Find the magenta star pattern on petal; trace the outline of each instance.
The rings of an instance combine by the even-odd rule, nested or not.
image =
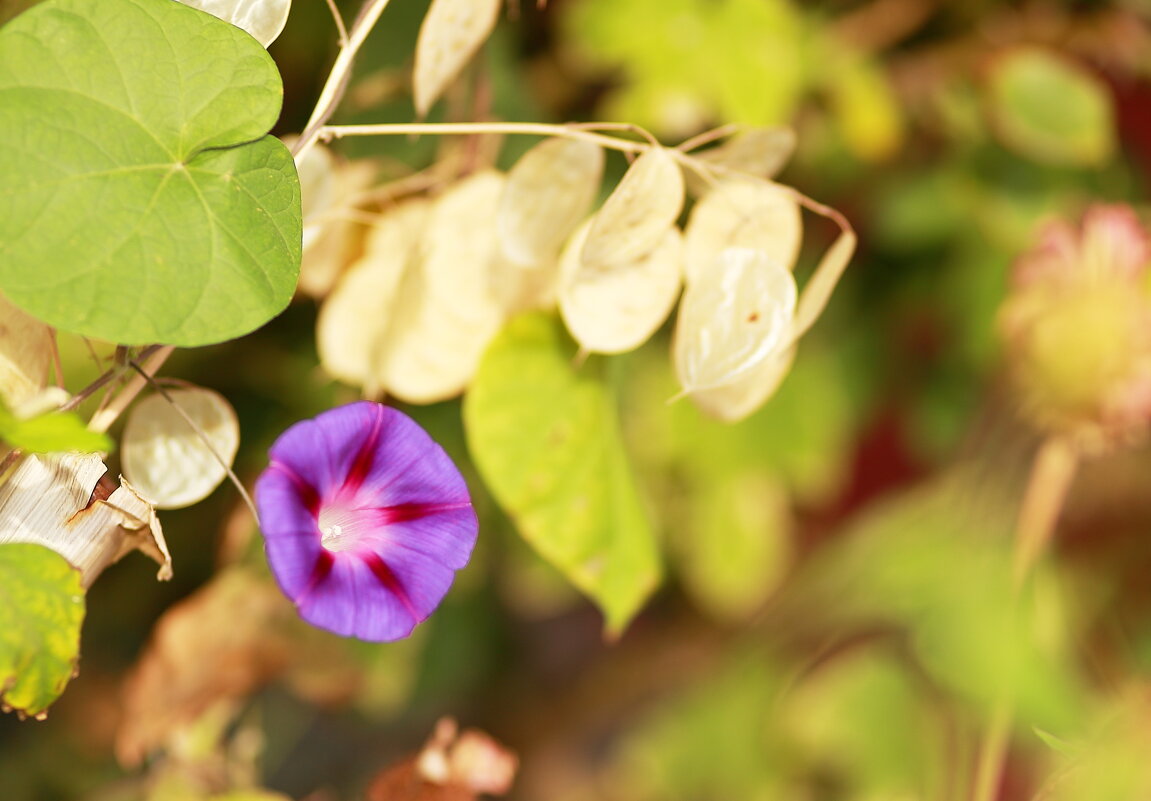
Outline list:
[[[467,564],[476,540],[478,524],[464,479],[442,448],[410,418],[394,409],[367,400],[333,409],[289,427],[270,448],[270,464],[256,484],[256,501],[270,566],[281,588],[308,622],[338,634],[373,641],[389,641],[405,637],[436,608],[449,589],[456,571]]]

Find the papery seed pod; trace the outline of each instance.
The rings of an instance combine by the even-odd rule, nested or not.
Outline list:
[[[555,260],[562,246],[589,210],[598,190],[603,170],[604,157],[602,147],[586,141],[556,138],[545,140],[526,152],[509,171],[507,184],[501,198],[497,221],[503,254],[513,262],[525,268]]]
[[[684,195],[684,182],[682,172],[674,156],[666,148],[652,147],[638,157],[595,216],[580,256],[586,265],[596,267],[633,261],[645,255],[659,244],[682,210]]]
[[[396,312],[396,303],[405,271],[418,260],[418,249],[430,204],[422,199],[403,203],[389,210],[373,225],[365,243],[365,252],[347,271],[322,305],[317,320],[317,344],[321,365],[330,375],[354,385],[363,386],[371,383],[374,359],[381,347]]]
[[[673,346],[675,367],[681,386],[689,393],[731,385],[749,374],[764,362],[777,356],[792,343],[792,326],[797,294],[795,281],[788,269],[761,251],[730,247],[716,255],[716,267],[704,271],[698,280],[687,284],[681,302]]]
[[[730,246],[760,250],[773,260],[792,270],[797,259],[802,239],[801,211],[793,192],[787,188],[769,181],[750,178],[742,178],[720,182],[694,205],[685,229],[686,262],[685,280],[690,283],[702,272],[715,264],[715,254]]]
[[[736,176],[755,177],[769,179],[774,178],[793,155],[796,147],[796,136],[794,131],[787,127],[765,127],[747,129],[736,134],[722,144],[704,151],[692,154],[692,158],[710,168],[710,173],[720,180]],[[698,196],[706,193],[711,186],[692,171],[688,171],[688,189]]]
[[[53,341],[51,327],[15,307],[0,293],[0,400],[10,408],[16,407],[37,395],[46,384],[53,356]]]
[[[736,423],[746,418],[763,406],[777,391],[790,372],[797,351],[794,346],[765,360],[746,374],[727,385],[690,393],[691,400],[707,415],[726,423]]]
[[[505,308],[493,291],[491,274],[498,252],[495,217],[505,177],[491,170],[474,174],[452,186],[434,201],[422,237],[418,259],[406,273],[398,291],[395,319],[375,358],[374,375],[381,386],[400,399],[413,403],[429,403],[453,397],[466,387],[489,340],[495,335],[505,318]]]
[[[234,411],[226,399],[214,391],[193,387],[167,390],[169,398],[156,394],[143,399],[134,407],[124,428],[121,449],[123,473],[157,509],[174,509],[189,506],[208,496],[225,478],[238,450],[239,442],[239,425]]]
[[[417,41],[413,79],[416,111],[419,117],[424,117],[432,105],[490,35],[497,21],[501,0],[433,0],[422,23]]]
[[[588,351],[602,353],[622,353],[640,346],[663,324],[674,305],[682,283],[683,244],[681,235],[675,227],[669,228],[661,241],[652,251],[632,261],[603,267],[589,267],[579,257],[591,224],[590,219],[573,236],[561,258],[559,304],[564,321],[575,340]]]
[[[241,28],[267,48],[282,32],[290,11],[291,0],[180,0],[183,4],[199,9]]]

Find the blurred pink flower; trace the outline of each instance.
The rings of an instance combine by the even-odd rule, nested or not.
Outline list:
[[[1017,260],[1011,293],[1001,309],[1000,326],[1004,336],[1011,373],[1025,413],[1042,429],[1076,436],[1089,446],[1105,446],[1142,435],[1151,417],[1151,296],[1148,292],[1151,241],[1131,207],[1116,205],[1090,207],[1078,228],[1062,220],[1048,225],[1041,233],[1038,245]]]

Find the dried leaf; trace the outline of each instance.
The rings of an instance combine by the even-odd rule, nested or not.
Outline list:
[[[82,572],[82,584],[89,587],[103,569],[133,549],[139,549],[160,563],[159,579],[171,577],[171,559],[153,508],[126,483],[119,487],[101,485],[99,498],[93,495],[107,468],[96,454],[56,454],[25,456],[6,482],[0,486],[0,543],[17,542],[41,544],[54,550]]]
[[[141,400],[133,410],[124,428],[121,458],[125,474],[158,509],[173,509],[188,506],[205,498],[224,480],[239,448],[239,423],[229,402],[216,392],[195,387],[167,390],[172,402],[159,393]],[[179,407],[196,426],[191,425],[175,407]],[[211,450],[204,441],[204,436],[211,444]]]
[[[789,373],[795,356],[795,348],[792,347],[765,360],[742,377],[727,385],[690,393],[691,400],[709,416],[728,423],[739,422],[758,410],[766,401],[772,397]]]
[[[655,249],[634,261],[603,267],[589,267],[580,260],[579,255],[591,225],[590,220],[572,237],[561,259],[560,310],[568,329],[584,349],[601,353],[622,353],[636,348],[648,339],[665,321],[676,301],[682,282],[683,240],[677,228],[668,228]]]
[[[381,772],[373,781],[367,793],[368,801],[473,801],[479,794],[504,795],[510,790],[519,763],[515,755],[484,732],[470,728],[460,733],[456,720],[441,717],[428,741],[419,753]]]
[[[186,5],[199,9],[228,22],[246,31],[266,48],[280,35],[286,23],[290,10],[291,0],[180,0]]]
[[[414,85],[415,105],[418,116],[423,118],[448,85],[458,74],[492,32],[498,17],[501,0],[433,0],[420,28],[415,55]]]
[[[602,175],[604,159],[602,147],[586,141],[554,138],[545,140],[524,154],[509,172],[506,186],[501,199],[497,220],[503,253],[516,265],[530,267],[555,261],[564,243],[587,213],[596,196]]]
[[[684,195],[684,182],[682,172],[671,151],[660,147],[652,147],[637,158],[595,216],[582,252],[582,260],[589,266],[603,266],[634,261],[647,254],[659,244],[682,210]]]
[[[46,384],[53,353],[52,331],[50,327],[19,309],[0,294],[0,399],[10,408],[15,408],[37,395]]]
[[[851,229],[844,229],[825,253],[805,287],[796,309],[794,338],[798,338],[808,331],[824,310],[839,280],[854,254],[857,241],[856,234]]]
[[[791,191],[770,181],[745,178],[721,182],[697,202],[689,218],[685,231],[686,261],[686,279],[690,284],[701,272],[715,265],[715,255],[726,248],[737,247],[761,250],[771,259],[791,269],[797,259],[802,240],[801,210]]]
[[[429,203],[418,200],[401,204],[388,211],[371,229],[365,243],[365,253],[347,270],[321,307],[317,322],[317,343],[321,364],[328,373],[343,381],[359,386],[371,383],[374,359],[395,315],[395,305],[403,275],[416,258],[417,248],[428,213]]]
[[[505,177],[493,171],[479,172],[452,186],[434,202],[423,235],[420,260],[409,269],[399,289],[395,318],[376,359],[376,376],[381,386],[402,400],[413,403],[431,403],[458,395],[467,385],[489,340],[496,334],[505,317],[503,306],[492,290],[491,273],[497,252],[495,217]]]
[[[687,284],[680,307],[674,343],[674,361],[681,386],[689,393],[731,385],[789,346],[797,292],[794,278],[788,269],[761,251],[741,248],[729,248],[719,253],[714,268],[703,271],[696,280]]]
[[[291,649],[280,624],[292,618],[291,606],[271,582],[238,569],[223,572],[188,598],[166,612],[155,627],[151,641],[124,685],[124,713],[116,744],[118,759],[131,766],[158,748],[162,748],[213,706],[242,699],[283,669]]]

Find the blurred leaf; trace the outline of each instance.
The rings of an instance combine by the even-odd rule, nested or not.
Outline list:
[[[674,520],[676,568],[689,592],[704,609],[719,619],[741,621],[758,611],[777,588],[789,566],[792,549],[792,518],[789,499],[777,479],[767,473],[748,471],[740,473],[718,473],[693,487],[686,519],[676,524]]]
[[[497,500],[515,521],[523,537],[603,609],[609,633],[619,635],[657,584],[661,572],[654,536],[632,477],[629,462],[620,439],[613,398],[597,373],[601,363],[594,359],[576,369],[571,362],[576,350],[555,318],[527,315],[513,320],[488,348],[464,403],[464,414],[469,446],[478,469]]]
[[[848,797],[871,798],[932,798],[931,785],[940,778],[937,772],[946,753],[943,727],[935,724],[930,715],[929,697],[917,685],[915,673],[886,650],[862,646],[836,656],[797,681],[781,701],[781,718],[814,774],[829,775],[853,792]]]
[[[1081,716],[1085,686],[1068,654],[1073,640],[1070,617],[1059,587],[1050,573],[1040,568],[1026,593],[1016,599],[1011,578],[1011,549],[1015,507],[1010,476],[981,475],[970,467],[872,509],[845,533],[837,548],[827,550],[796,585],[799,595],[815,592],[805,600],[813,613],[829,612],[832,624],[849,630],[882,622],[903,626],[909,632],[914,653],[933,678],[986,713],[1006,697],[1014,699],[1019,725],[1061,729]]]
[[[0,239],[4,244],[0,281],[6,296],[30,313],[60,329],[118,343],[200,345],[231,339],[264,324],[286,306],[294,290],[299,267],[301,227],[299,185],[291,156],[280,141],[265,135],[278,118],[283,94],[279,75],[268,53],[248,34],[209,15],[168,0],[47,0],[0,29],[0,139],[24,144],[0,150]]]
[[[73,412],[52,412],[27,419],[18,419],[0,402],[0,439],[12,446],[28,452],[42,453],[57,452],[109,452],[112,448],[112,443],[106,435],[88,429]]]
[[[828,83],[832,108],[846,145],[856,157],[866,161],[881,161],[890,157],[900,148],[904,134],[903,110],[897,97],[881,66],[873,61],[861,58],[852,58],[836,71]]]
[[[1105,84],[1072,61],[1057,53],[1034,47],[1018,47],[1001,57],[995,64],[990,78],[989,91],[997,132],[1005,144],[1024,156],[1048,163],[1087,166],[1099,166],[1111,156],[1115,140],[1113,102]]]
[[[626,737],[609,774],[615,798],[631,801],[694,801],[698,799],[745,799],[756,801],[790,797],[784,789],[791,758],[772,724],[778,714],[777,703],[782,687],[781,666],[768,654],[761,651],[741,652],[729,653],[706,679],[683,689],[641,721]]]
[[[60,695],[78,668],[80,630],[85,612],[84,593],[80,583],[80,573],[62,557],[43,545],[21,544],[0,544],[0,699],[0,708],[38,717]]]
[[[575,57],[596,71],[620,70],[623,86],[608,95],[600,117],[625,119],[668,136],[687,136],[714,122],[735,122],[753,125],[777,125],[789,122],[806,83],[803,23],[793,4],[784,0],[585,0],[565,5],[564,23]]]

